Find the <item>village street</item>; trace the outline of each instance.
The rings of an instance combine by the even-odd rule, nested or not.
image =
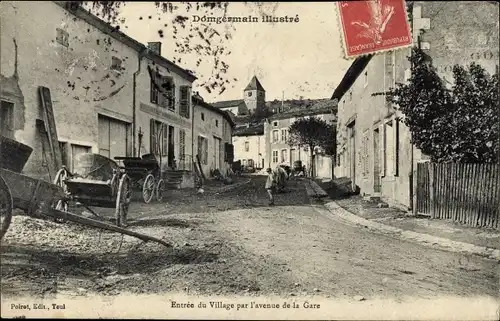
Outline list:
[[[167,240],[175,245],[172,250],[151,242],[146,244],[133,238],[86,228],[69,223],[61,224],[19,216],[14,217],[12,226],[2,243],[2,295],[7,298],[22,294],[49,297],[56,294],[70,295],[142,293],[183,292],[188,294],[231,295],[313,295],[349,299],[360,296],[367,300],[378,298],[401,298],[406,297],[433,298],[445,295],[469,296],[482,295],[497,296],[497,263],[480,257],[451,253],[373,233],[341,221],[319,204],[311,206],[301,181],[290,181],[288,193],[277,195],[275,207],[267,206],[262,176],[250,176],[250,182],[224,192],[219,189],[209,189],[201,196],[195,192],[178,190],[163,203],[133,204],[129,228]]]

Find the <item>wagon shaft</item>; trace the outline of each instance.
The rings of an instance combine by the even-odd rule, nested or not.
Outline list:
[[[167,247],[171,247],[172,245],[160,239],[156,238],[143,234],[131,231],[109,224],[88,218],[76,215],[76,214],[61,211],[53,209],[50,209],[46,216],[48,216],[78,223],[88,226],[94,227],[102,229],[116,232],[138,238],[146,242],[151,241],[156,242],[163,245]]]

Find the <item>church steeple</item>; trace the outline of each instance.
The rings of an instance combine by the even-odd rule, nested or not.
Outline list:
[[[257,111],[262,111],[265,107],[265,89],[255,75],[251,80],[244,90],[244,100],[247,106],[248,110],[253,113]]]

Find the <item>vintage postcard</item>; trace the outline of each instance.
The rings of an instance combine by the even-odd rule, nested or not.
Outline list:
[[[498,92],[499,30],[498,1],[434,1],[368,0],[328,2],[140,2],[118,1],[0,1],[0,217],[0,308],[2,318],[55,318],[327,320],[499,320],[500,312],[498,300],[500,251]]]

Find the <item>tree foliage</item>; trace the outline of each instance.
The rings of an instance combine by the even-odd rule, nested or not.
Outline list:
[[[138,16],[138,20],[149,21],[156,19],[163,21],[163,27],[157,31],[159,40],[165,37],[171,38],[171,45],[175,46],[175,55],[171,60],[198,77],[199,86],[209,93],[217,92],[221,95],[231,83],[238,80],[228,75],[229,65],[224,58],[232,53],[226,47],[227,41],[231,39],[235,27],[227,24],[220,26],[210,22],[204,23],[192,23],[189,14],[216,16],[223,16],[227,13],[228,2],[151,2],[152,12],[146,16]],[[81,6],[97,16],[103,19],[116,29],[126,33],[127,23],[120,15],[121,10],[129,3],[125,1],[69,1],[69,5]],[[212,70],[210,74],[200,74],[192,70],[204,64],[208,65]],[[195,66],[183,66],[187,57],[195,57],[196,61]]]
[[[290,125],[289,130],[288,144],[293,147],[294,146],[300,147],[307,146],[310,154],[311,165],[314,166],[313,157],[314,159],[314,150],[318,154],[325,154],[334,157],[336,153],[336,126],[327,122],[324,120],[317,117],[311,117],[307,118],[300,118]],[[313,167],[309,169],[314,172]]]
[[[403,123],[411,130],[412,143],[435,162],[496,162],[499,150],[498,111],[498,73],[491,76],[478,64],[472,63],[465,68],[457,64],[453,68],[454,83],[451,88],[447,88],[426,55],[420,49],[414,49],[412,55],[409,59],[411,63],[411,77],[406,84],[398,84],[385,93],[388,101],[394,104],[404,115]]]

